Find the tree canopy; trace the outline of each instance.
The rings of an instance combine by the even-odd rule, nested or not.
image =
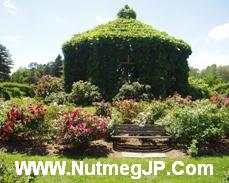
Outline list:
[[[192,68],[190,68],[190,76],[199,77],[205,80],[209,85],[213,85],[218,83],[221,82],[229,82],[229,65],[221,66],[217,66],[216,64],[212,64],[204,69],[200,70]]]
[[[212,66],[205,67],[207,68],[201,70],[192,68],[190,68],[189,77],[190,75],[189,80],[191,88],[189,92],[189,94],[193,96],[195,98],[201,98],[205,97],[206,98],[210,96],[210,95],[219,94],[229,97],[229,65],[222,66],[218,66],[215,64],[210,65]]]
[[[5,81],[9,79],[10,70],[13,63],[12,58],[11,60],[11,56],[7,48],[4,46],[0,44],[0,81]]]
[[[15,72],[11,75],[11,80],[12,82],[23,83],[35,84],[41,77],[45,75],[49,75],[55,77],[61,77],[63,73],[63,60],[61,56],[62,55],[58,55],[54,61],[49,62],[46,64],[39,64],[35,62],[30,63],[28,67],[29,68],[20,68]]]

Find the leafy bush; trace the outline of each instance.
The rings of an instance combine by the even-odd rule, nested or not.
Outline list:
[[[18,176],[15,174],[15,170],[14,168],[10,166],[6,167],[5,163],[0,157],[0,182],[3,183],[30,183],[34,182],[35,178],[34,176],[26,176],[24,175]]]
[[[5,100],[9,100],[10,98],[10,94],[5,88],[1,87],[0,88],[0,98]]]
[[[198,145],[198,141],[195,139],[193,139],[191,143],[190,148],[189,146],[187,152],[190,156],[194,157],[192,156],[197,156],[198,154],[199,148],[197,147]]]
[[[119,114],[115,114],[113,121],[115,121],[121,123],[135,123],[135,119],[136,121],[138,116],[141,112],[143,112],[145,107],[145,103],[141,102],[137,102],[134,100],[124,100],[122,101],[118,101],[114,102],[114,105],[118,113]]]
[[[229,82],[225,83],[221,83],[217,85],[212,88],[211,89],[212,93],[217,93],[223,95],[227,97],[229,97]]]
[[[55,92],[57,93],[58,92],[63,91],[63,83],[62,79],[54,77],[48,76],[50,75],[46,75],[44,76],[38,80],[36,87],[36,96],[43,98],[44,98],[50,95]]]
[[[43,135],[47,132],[48,128],[48,124],[46,124],[44,118],[46,113],[46,109],[43,105],[38,103],[39,104],[29,104],[25,107],[21,106],[14,106],[10,108],[6,115],[1,128],[0,130],[2,139],[7,140],[9,140],[9,138],[14,137],[22,139],[32,139],[37,138],[44,139]]]
[[[19,98],[24,97],[34,97],[35,95],[35,93],[32,87],[28,86],[29,85],[15,83],[11,83],[3,82],[5,83],[0,83],[0,98],[4,98],[6,100],[10,100],[8,99],[17,97]]]
[[[150,100],[152,98],[151,89],[150,85],[145,85],[141,84],[138,82],[134,82],[130,84],[125,84],[120,88],[118,93],[115,97],[114,100],[123,100],[134,99],[139,101],[140,100]]]
[[[189,77],[189,83],[190,85],[188,93],[190,95],[195,99],[208,98],[210,94],[209,85],[202,79],[198,79],[193,77]]]
[[[98,87],[90,83],[90,82],[79,81],[73,84],[72,92],[69,95],[69,101],[77,105],[83,105],[83,106],[92,104],[93,102],[100,101],[102,98],[101,94]]]
[[[92,104],[96,106],[96,114],[99,116],[107,116],[111,117],[112,109],[111,104],[108,102],[103,101],[99,102],[95,102]]]
[[[51,103],[55,103],[59,105],[67,104],[68,102],[68,94],[64,92],[58,92],[56,93],[51,93],[50,95],[45,98],[44,102],[48,104]]]
[[[145,121],[146,124],[153,124],[159,119],[165,116],[167,112],[168,111],[166,111],[168,107],[166,103],[162,101],[158,100],[159,101],[155,100],[151,102],[149,106],[148,106],[144,112],[145,116],[145,118],[148,118]]]
[[[204,100],[202,101],[197,101],[190,104],[179,106],[178,105],[172,108],[170,112],[163,118],[159,120],[160,123],[166,126],[167,131],[173,135],[175,142],[184,143],[190,145],[193,140],[197,140],[198,143],[202,143],[208,141],[215,140],[221,137],[225,132],[226,128],[229,124],[228,120],[229,116],[227,107],[220,107],[215,104],[213,104],[208,100]]]
[[[89,141],[90,141],[106,137],[107,133],[107,124],[109,120],[109,118],[85,113],[81,108],[80,110],[79,108],[67,113],[64,113],[61,115],[56,119],[57,129],[57,142],[59,143],[68,144],[79,145],[87,145]]]
[[[153,124],[151,116],[151,113],[149,112],[147,112],[143,111],[145,112],[140,112],[137,117],[133,120],[134,123],[139,125],[152,124]]]

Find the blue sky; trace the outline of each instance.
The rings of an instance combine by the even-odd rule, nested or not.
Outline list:
[[[137,19],[149,24],[158,29],[176,37],[184,40],[191,45],[193,52],[189,59],[189,65],[200,69],[212,64],[223,65],[229,64],[229,0],[133,0],[0,0],[0,43],[4,45],[9,49],[14,61],[14,70],[20,67],[25,67],[31,62],[46,63],[54,59],[61,51],[61,47],[64,41],[69,39],[73,34],[87,30],[92,28],[99,24],[115,19],[118,11],[126,4],[132,7],[137,13]]]

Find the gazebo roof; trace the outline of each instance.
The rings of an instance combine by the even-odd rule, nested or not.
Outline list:
[[[63,47],[68,46],[76,46],[78,43],[83,42],[96,42],[102,39],[106,38],[110,40],[114,38],[119,38],[127,41],[133,39],[146,39],[159,43],[166,43],[166,45],[169,45],[177,47],[180,49],[189,50],[191,50],[190,46],[182,40],[174,38],[175,37],[171,36],[164,32],[162,32],[156,29],[151,26],[144,23],[133,18],[129,18],[121,17],[122,18],[117,18],[116,20],[108,22],[108,23],[100,25],[88,31],[77,34],[74,35],[70,40],[65,42]]]

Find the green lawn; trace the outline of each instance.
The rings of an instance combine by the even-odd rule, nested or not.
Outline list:
[[[96,107],[94,106],[87,106],[82,108],[84,109],[84,110],[89,113],[92,114],[96,112]]]
[[[92,182],[101,183],[111,183],[126,182],[124,183],[133,182],[138,182],[167,183],[221,183],[224,178],[225,173],[229,171],[229,156],[219,157],[203,157],[195,159],[191,158],[173,159],[166,159],[168,158],[160,159],[145,159],[123,158],[75,158],[52,156],[31,156],[20,154],[14,154],[4,153],[0,152],[0,157],[4,157],[3,158],[7,164],[7,165],[14,164],[14,161],[21,161],[25,160],[29,161],[33,160],[37,161],[40,160],[44,161],[49,160],[57,161],[55,160],[64,161],[68,162],[67,170],[70,170],[71,161],[84,160],[84,163],[95,163],[99,161],[102,163],[118,163],[116,164],[126,163],[130,165],[134,163],[142,163],[143,168],[147,169],[148,165],[148,160],[154,161],[155,160],[164,160],[166,164],[166,170],[158,176],[144,176],[138,180],[133,180],[128,176],[77,176],[78,175],[72,176],[40,176],[36,178],[36,182],[44,183],[48,182],[49,183],[55,183],[60,182],[67,183],[76,182],[80,182],[85,183],[83,182],[94,183]],[[195,164],[199,163],[203,163],[207,164],[212,163],[214,166],[214,176],[189,176],[185,175],[181,176],[173,176],[175,175],[166,176],[164,173],[171,170],[171,164],[177,160],[181,160],[186,164],[191,163]]]

